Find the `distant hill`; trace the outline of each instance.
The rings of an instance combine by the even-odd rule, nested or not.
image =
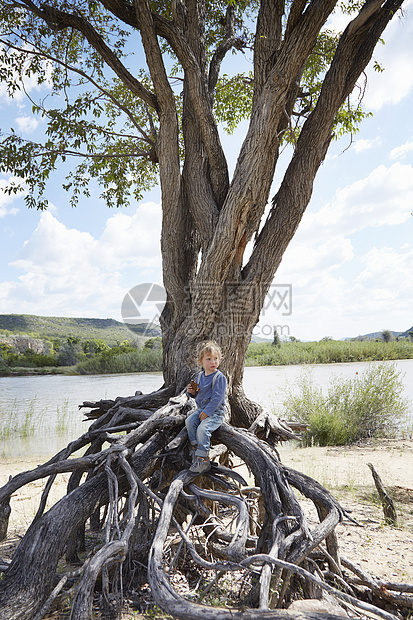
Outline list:
[[[0,314],[0,330],[4,330],[14,335],[29,335],[39,338],[65,340],[69,337],[79,338],[80,340],[101,339],[110,346],[125,340],[140,340],[150,336],[160,336],[160,329],[155,325],[148,330],[146,325],[130,325],[111,319],[79,318],[53,317],[45,317],[34,315]]]
[[[265,343],[272,342],[273,340],[273,338],[270,339],[261,337],[254,335],[252,335],[251,340],[252,343]]]
[[[149,326],[145,324],[136,325],[128,324],[111,319],[84,318],[51,317],[23,314],[0,314],[0,331],[5,331],[10,335],[29,335],[35,338],[52,340],[54,339],[65,340],[69,337],[75,337],[81,340],[94,339],[101,339],[110,346],[114,345],[125,340],[143,340],[148,337],[161,336],[160,326],[154,324]],[[372,339],[381,338],[383,332],[373,332],[358,336],[364,339]],[[413,326],[404,332],[392,332],[395,337],[409,337],[409,332],[413,332]],[[271,340],[253,335],[252,342],[271,342]],[[341,340],[355,339],[347,337]]]
[[[351,337],[343,338],[340,340],[352,340],[356,338],[368,340],[382,339],[382,331],[374,332],[357,336],[358,337]],[[404,332],[388,330],[393,334],[394,338],[398,337],[405,338],[409,338],[409,332],[413,332],[413,327]]]
[[[365,334],[362,336],[361,337],[365,339],[370,340],[381,339],[382,337],[382,331],[378,332],[376,332]],[[397,332],[390,330],[394,337],[395,338],[400,335],[401,335],[401,332]]]

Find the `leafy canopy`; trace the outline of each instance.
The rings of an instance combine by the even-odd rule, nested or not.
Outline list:
[[[38,140],[25,140],[13,127],[1,133],[0,152],[0,172],[13,175],[5,191],[10,194],[24,191],[27,206],[47,208],[46,189],[51,173],[59,166],[66,171],[65,189],[71,194],[71,204],[76,205],[81,194],[89,196],[89,181],[94,178],[102,188],[101,196],[109,206],[120,206],[128,203],[132,196],[137,200],[158,182],[156,143],[158,124],[156,103],[148,68],[145,64],[137,30],[127,23],[127,14],[122,22],[99,2],[83,0],[66,0],[47,12],[45,4],[4,0],[0,9],[0,78],[11,98],[23,90],[32,103],[32,112],[40,118],[42,131]],[[258,0],[216,0],[206,2],[205,27],[205,69],[227,36],[227,11],[229,4],[234,12],[231,68],[235,69],[231,75],[224,71],[217,79],[213,94],[213,109],[216,121],[230,134],[250,115],[254,80],[252,66],[254,31],[259,4]],[[302,76],[301,85],[284,142],[295,143],[306,116],[314,109],[324,76],[335,52],[339,36],[326,28],[320,34]],[[177,114],[181,117],[183,70],[171,45],[161,38],[164,61],[175,95]],[[365,115],[359,101],[350,101],[337,113],[336,136],[357,131],[357,125]],[[155,0],[151,4],[153,13],[166,20],[172,19],[170,2]],[[359,2],[342,2],[342,9],[349,12],[358,8]],[[34,100],[30,84],[46,95],[40,100]],[[185,157],[182,135],[179,155]],[[240,65],[247,70],[238,72]],[[291,3],[286,2],[287,12]]]

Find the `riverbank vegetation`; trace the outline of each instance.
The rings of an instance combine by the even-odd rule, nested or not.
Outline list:
[[[13,348],[6,345],[0,345],[0,375],[33,374],[101,374],[162,371],[162,350],[160,337],[147,338],[139,343],[132,339],[110,346],[100,338],[82,340],[74,337],[69,337],[57,347],[52,347],[47,355],[28,350],[19,354]],[[400,340],[387,341],[383,339],[367,340],[353,340],[337,341],[330,339],[324,339],[318,342],[279,342],[275,344],[269,342],[251,343],[247,351],[246,366],[261,366],[381,361],[413,358],[413,342],[405,338]]]
[[[77,372],[81,374],[107,374],[139,372],[153,372],[162,370],[162,351],[160,345],[156,347],[150,346],[146,346],[138,350],[130,345],[125,345],[112,348],[78,363],[76,367]]]
[[[13,347],[0,343],[0,374],[6,376],[32,374],[102,374],[136,372],[162,371],[162,353],[160,337],[146,338],[141,345],[133,340],[127,340],[110,346],[101,339],[88,339],[83,341],[74,337],[68,337],[66,341],[55,348],[51,346],[49,354],[37,353],[30,349],[26,349],[23,353],[19,353]]]
[[[330,339],[324,339],[318,342],[301,342],[297,341],[284,343],[273,344],[269,342],[261,343],[251,343],[248,349],[246,359],[246,366],[262,366],[304,364],[341,363],[378,361],[404,359],[413,358],[413,343],[408,338],[387,342],[383,339],[369,340],[352,340],[338,341]]]
[[[409,402],[403,395],[404,389],[402,374],[393,363],[378,365],[373,365],[353,378],[347,378],[336,376],[332,377],[326,393],[312,381],[311,371],[304,372],[294,386],[289,389],[284,405],[285,409],[284,415],[287,419],[296,421],[307,426],[307,431],[303,433],[303,442],[305,446],[316,445],[320,446],[349,445],[361,440],[383,438],[393,438],[409,431],[406,423],[409,410]]]
[[[162,356],[160,350],[156,355],[148,353],[147,348],[159,349],[160,335],[159,327],[144,325],[129,325],[110,319],[43,317],[34,315],[0,315],[0,376],[35,374],[77,374],[85,372],[92,374],[111,372],[128,372],[161,370]]]

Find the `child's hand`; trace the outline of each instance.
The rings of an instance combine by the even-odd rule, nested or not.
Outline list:
[[[192,379],[190,383],[187,387],[187,391],[194,397],[199,390],[200,389],[198,384],[194,381]]]
[[[208,415],[203,411],[199,414],[199,419],[202,421],[206,419],[207,417],[208,419]]]

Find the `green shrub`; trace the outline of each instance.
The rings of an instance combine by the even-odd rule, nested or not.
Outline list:
[[[16,361],[15,365],[19,365],[24,366],[37,368],[52,367],[59,365],[57,359],[53,354],[48,354],[36,353],[30,350],[26,350],[23,355],[20,355]],[[21,362],[24,360],[24,363]]]
[[[370,366],[367,370],[353,378],[336,377],[331,379],[326,397],[319,387],[314,385],[310,371],[304,371],[298,382],[298,394],[290,389],[288,397],[284,402],[285,416],[308,426],[308,430],[304,437],[304,445],[316,444],[321,446],[350,444],[365,438],[395,437],[407,418],[409,403],[403,396],[404,388],[401,375],[393,362]]]
[[[0,365],[2,368],[6,367],[13,368],[17,367],[24,368],[38,368],[53,367],[57,366],[57,358],[52,354],[37,353],[30,349],[28,349],[23,353],[17,353],[14,348],[7,345],[0,345]]]
[[[162,347],[162,338],[160,337],[152,337],[154,338],[150,338],[144,343],[144,348],[149,349],[161,349]]]
[[[162,370],[162,350],[158,349],[148,349],[136,350],[127,352],[114,354],[102,354],[80,362],[77,366],[77,371],[81,374],[103,374],[158,371]]]

